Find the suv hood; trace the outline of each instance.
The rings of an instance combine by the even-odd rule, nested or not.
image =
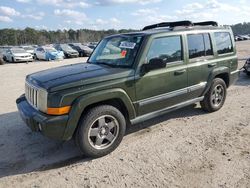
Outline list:
[[[45,88],[47,90],[51,92],[80,86],[85,85],[97,83],[120,78],[128,77],[133,75],[133,69],[117,68],[113,68],[103,65],[105,66],[83,63],[68,65],[39,72],[29,75],[26,78],[27,81],[39,87]]]

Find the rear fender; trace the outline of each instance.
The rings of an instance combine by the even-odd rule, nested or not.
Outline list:
[[[203,96],[207,93],[211,86],[215,77],[221,74],[225,74],[225,73],[229,75],[230,73],[230,69],[227,67],[222,66],[224,67],[219,67],[214,69],[210,74],[208,79],[208,83],[203,93],[202,92],[202,96]]]

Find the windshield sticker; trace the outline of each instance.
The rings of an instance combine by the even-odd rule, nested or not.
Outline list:
[[[125,50],[124,49],[121,53],[121,55],[123,58],[126,57],[127,51]]]
[[[122,41],[119,47],[122,48],[130,49],[134,49],[136,45],[136,43],[135,43],[124,41],[123,43]]]

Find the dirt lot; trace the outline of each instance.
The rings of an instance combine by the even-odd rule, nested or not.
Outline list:
[[[86,59],[73,59],[60,62],[45,62],[15,65],[11,64],[0,66],[0,78],[1,82],[0,95],[0,187],[103,187],[231,187],[250,187],[250,78],[242,73],[238,81],[229,90],[225,106],[218,112],[209,114],[202,111],[199,106],[191,106],[186,108],[129,128],[127,135],[118,149],[111,154],[102,158],[94,160],[82,157],[72,141],[64,143],[57,142],[46,138],[37,133],[32,133],[24,124],[20,118],[14,100],[23,93],[25,75],[36,71],[71,63],[81,62]],[[241,68],[244,58],[250,55],[250,41],[237,43]]]

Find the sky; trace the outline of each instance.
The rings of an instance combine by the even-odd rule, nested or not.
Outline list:
[[[214,20],[224,25],[224,24],[228,25],[245,22],[250,22],[250,13],[249,9],[250,5],[250,0],[165,0],[0,0],[0,29],[5,28],[9,28],[22,29],[28,27],[39,29],[53,30],[64,29],[84,29],[82,28],[100,30],[105,29],[140,29],[146,25],[163,22],[184,20],[199,21]]]

